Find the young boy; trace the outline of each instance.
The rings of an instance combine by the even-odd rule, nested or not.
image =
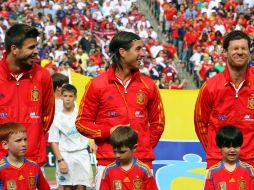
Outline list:
[[[243,136],[239,128],[232,126],[222,126],[218,131],[216,135],[216,142],[217,146],[221,149],[222,157],[223,155],[223,160],[218,163],[210,168],[209,168],[206,179],[205,186],[205,190],[254,190],[254,171],[253,167],[246,163],[241,161],[238,159],[240,152],[240,148],[243,142]]]
[[[63,101],[61,97],[61,92],[62,86],[69,83],[68,77],[60,73],[56,73],[52,75],[53,86],[55,98],[55,113],[61,112],[63,109]]]
[[[108,165],[103,172],[103,176],[101,181],[100,190],[127,190],[131,189],[146,190],[157,190],[157,188],[155,180],[150,169],[147,165],[136,159],[133,155],[137,146],[138,136],[136,132],[132,128],[128,126],[120,126],[115,129],[112,133],[110,137],[110,142],[112,146],[115,155],[116,161]]]
[[[75,124],[75,120],[77,116],[78,111],[75,105],[76,96],[77,92],[76,88],[72,84],[67,84],[62,87],[61,91],[63,102],[63,111],[58,113],[55,117],[53,123],[49,132],[49,142],[51,142],[51,146],[57,160],[56,167],[56,175],[58,184],[63,186],[65,190],[69,190],[78,188],[86,190],[86,186],[92,186],[93,176],[91,164],[89,154],[87,150],[88,139],[80,134],[76,129]]]
[[[6,123],[0,125],[0,141],[3,148],[8,151],[8,155],[3,158],[0,162],[0,189],[5,189],[9,190],[10,189],[21,190],[25,189],[34,190],[38,189],[39,190],[49,190],[50,188],[42,173],[39,165],[32,161],[26,159],[25,154],[27,150],[27,136],[25,127],[23,125],[16,123]]]

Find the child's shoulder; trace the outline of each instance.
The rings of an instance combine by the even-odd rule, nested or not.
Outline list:
[[[24,158],[24,162],[30,164],[28,165],[32,165],[39,168],[41,167],[35,162],[26,158]]]
[[[0,170],[1,170],[7,166],[9,165],[5,160],[4,158],[0,160]]]
[[[238,166],[246,170],[249,170],[252,176],[254,175],[254,170],[253,166],[252,166],[249,164],[245,162],[241,161],[237,162],[239,163]]]
[[[106,166],[103,172],[103,177],[102,177],[104,180],[110,170],[112,170],[118,167],[120,165],[116,163],[118,162],[115,161]]]
[[[214,172],[220,170],[222,167],[223,169],[223,162],[221,161],[213,165],[209,168],[208,167],[208,172]]]
[[[137,159],[134,160],[134,165],[136,166],[143,171],[146,175],[148,177],[152,176],[152,173],[150,167],[148,165]]]

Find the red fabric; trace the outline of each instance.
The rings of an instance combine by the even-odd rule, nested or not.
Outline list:
[[[208,63],[203,63],[205,62],[201,63],[201,65],[202,63],[201,68],[199,72],[201,80],[206,80],[206,74],[207,70],[211,67]]]
[[[34,190],[38,189],[39,190],[50,190],[49,184],[47,182],[42,173],[40,168],[37,164],[26,159],[25,158],[24,163],[20,168],[16,168],[15,166],[10,165],[10,163],[8,162],[6,157],[0,161],[1,164],[0,169],[0,189],[5,190],[7,190],[8,183],[9,179],[15,181],[15,189],[20,190],[26,190],[24,189]]]
[[[36,162],[41,166],[45,163],[47,158],[46,151],[46,144],[44,135],[48,130],[53,120],[55,103],[54,96],[53,86],[51,78],[49,72],[45,69],[41,68],[38,64],[33,64],[31,69],[24,73],[18,83],[17,83],[15,78],[11,76],[7,66],[6,60],[4,57],[0,62],[0,95],[1,99],[0,104],[0,112],[2,115],[0,118],[0,123],[13,122],[17,122],[22,124],[26,127],[27,131],[28,149],[26,157]],[[32,94],[36,95],[36,92],[40,92],[39,93],[38,99],[32,99]],[[1,146],[0,151],[4,151]]]
[[[247,25],[245,32],[248,34],[254,35],[254,25]]]
[[[179,36],[178,37],[178,32],[179,24],[177,22],[173,22],[171,25],[172,32],[171,36],[172,34],[172,38],[178,38]]]
[[[171,89],[179,90],[184,89],[184,86],[180,84],[178,85],[173,84],[170,86],[170,90]]]
[[[122,169],[118,161],[116,161],[105,168],[103,176],[101,181],[100,190],[109,190],[116,189],[116,180],[118,185],[122,187],[121,190],[129,190],[134,188],[132,187],[137,187],[134,189],[145,190],[158,190],[155,180],[153,176],[149,167],[143,163],[137,160],[133,160],[133,165],[130,170],[126,171]]]
[[[164,11],[164,15],[165,15],[167,21],[172,21],[173,20],[173,16],[176,15],[177,11],[178,10],[174,7],[170,7],[168,10]]]
[[[224,166],[224,162],[222,161],[213,166],[208,170],[208,174],[205,182],[205,186],[204,190],[221,190],[220,186],[224,185],[225,184],[226,189],[233,190],[238,190],[242,189],[247,190],[253,190],[254,188],[254,178],[253,176],[254,172],[253,167],[243,162],[239,161],[236,163],[236,167],[234,171],[231,172],[227,170]],[[245,188],[241,188],[243,184],[245,184]]]
[[[194,44],[198,39],[198,35],[195,31],[191,32],[190,31],[186,32],[186,33],[184,37],[185,42],[186,40],[187,45]]]
[[[76,127],[80,133],[89,138],[93,138],[98,146],[97,155],[98,165],[107,165],[114,161],[114,155],[109,140],[110,132],[110,128],[114,126],[130,124],[138,133],[142,135],[138,142],[138,147],[135,153],[136,157],[147,164],[151,167],[151,163],[154,158],[154,154],[153,149],[157,144],[164,129],[165,118],[161,98],[159,92],[153,80],[148,77],[141,75],[138,71],[132,75],[131,81],[126,90],[116,77],[113,68],[110,66],[109,70],[98,77],[93,79],[87,84],[85,92],[80,105],[79,112],[76,122]]]
[[[251,102],[254,98],[254,82],[253,84],[254,73],[252,67],[248,67],[245,81],[238,93],[238,99],[236,96],[236,92],[230,82],[230,78],[227,66],[224,71],[211,78],[201,87],[196,103],[194,116],[195,128],[198,137],[206,152],[206,155],[208,167],[210,167],[214,160],[221,160],[222,158],[221,153],[216,144],[215,139],[216,133],[219,127],[226,125],[233,125],[239,127],[243,134],[244,139],[242,147],[241,146],[240,160],[253,164],[250,160],[254,160],[254,130],[252,130],[254,125],[254,116],[252,102]]]
[[[237,5],[237,2],[234,2],[231,0],[227,2],[226,2],[224,6],[224,9],[227,10],[228,10],[228,9],[231,5],[233,8],[233,10],[234,12]]]

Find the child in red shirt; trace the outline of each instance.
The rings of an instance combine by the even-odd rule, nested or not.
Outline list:
[[[218,130],[216,137],[216,142],[217,146],[221,149],[223,160],[219,162],[210,168],[209,167],[208,171],[205,184],[205,190],[254,190],[254,170],[252,166],[244,162],[238,160],[240,152],[240,148],[243,142],[243,136],[239,128],[232,126],[223,126]]]
[[[3,158],[0,162],[0,189],[3,190],[12,189],[19,190],[23,190],[27,189],[32,190],[51,190],[41,171],[40,167],[34,162],[26,159],[25,155],[27,148],[27,137],[26,130],[23,125],[16,123],[6,123],[0,125],[0,141],[4,149],[8,150],[8,155]]]
[[[108,165],[103,172],[103,176],[101,181],[100,190],[116,190],[114,189],[129,190],[135,189],[144,190],[158,190],[156,184],[155,180],[149,167],[149,166],[136,159],[133,155],[135,150],[137,146],[138,136],[136,132],[132,128],[128,126],[118,126],[112,133],[110,138],[110,142],[113,148],[114,153],[117,160]]]

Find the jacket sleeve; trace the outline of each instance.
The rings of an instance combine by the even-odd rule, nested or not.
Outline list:
[[[151,177],[146,178],[144,182],[144,189],[157,190],[158,190],[155,179],[154,180],[154,176],[149,176]]]
[[[197,136],[199,139],[205,151],[206,151],[207,147],[207,142],[208,126],[210,114],[212,109],[212,105],[210,95],[206,85],[206,83],[204,83],[199,92],[196,102],[194,114],[194,119],[195,129]]]
[[[205,182],[204,190],[215,190],[215,189],[212,179],[206,179]]]
[[[215,190],[214,184],[213,181],[210,170],[207,170],[207,172],[204,186],[204,190]]]
[[[45,133],[48,131],[52,123],[54,118],[55,106],[55,102],[53,86],[52,80],[49,73],[46,70],[42,78],[43,94],[42,114],[43,118],[43,128]]]
[[[50,187],[47,181],[41,171],[39,167],[38,169],[39,169],[38,177],[37,186],[38,190],[50,190]]]
[[[148,105],[148,113],[150,128],[150,143],[153,148],[156,146],[164,130],[165,121],[164,110],[161,97],[158,89],[154,82],[153,93],[153,94]]]
[[[111,187],[110,181],[108,175],[104,176],[106,177],[102,177],[100,185],[100,190],[111,190],[111,189],[110,185]]]
[[[86,86],[84,94],[79,107],[79,112],[76,121],[76,127],[79,132],[83,135],[89,138],[95,139],[96,138],[109,138],[110,136],[110,129],[111,127],[106,125],[100,124],[102,125],[96,124],[96,119],[100,104],[99,99],[99,90],[95,89],[93,85],[93,80],[91,80]]]

